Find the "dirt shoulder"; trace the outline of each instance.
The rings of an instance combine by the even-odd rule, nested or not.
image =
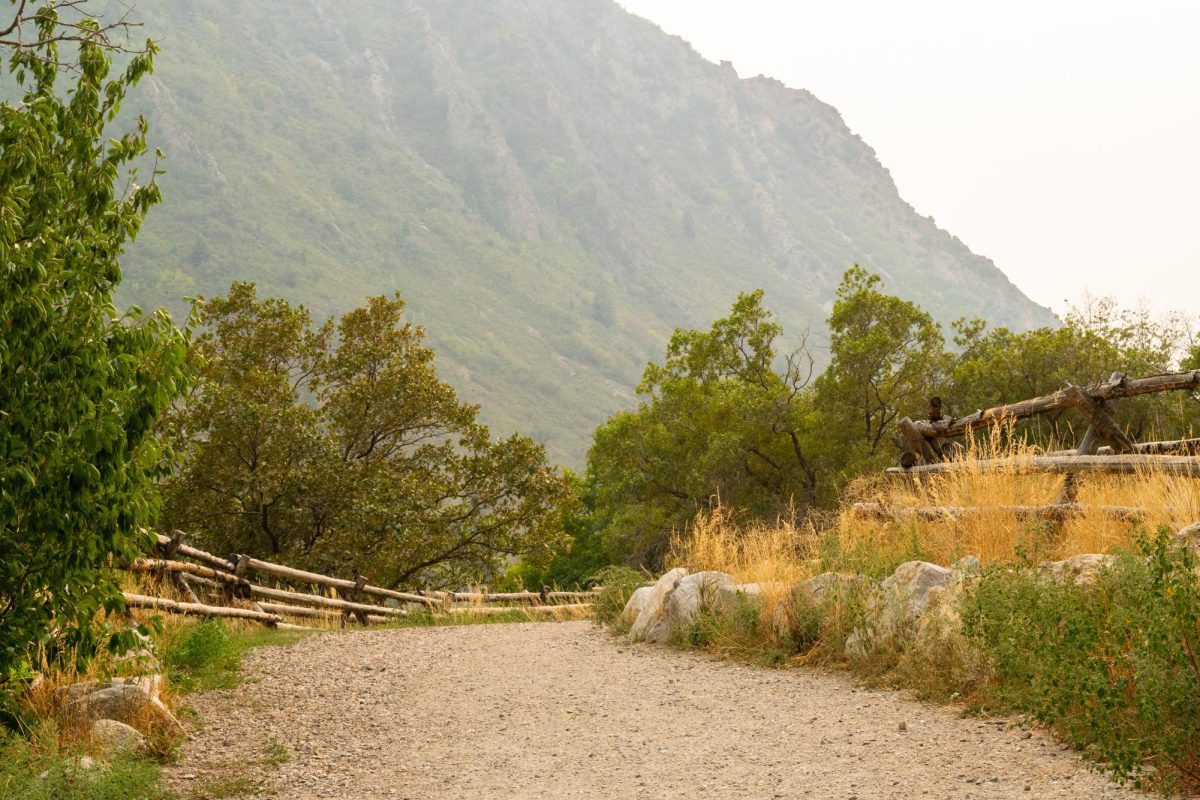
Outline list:
[[[1130,798],[1143,796],[1114,786],[1049,737],[1001,723],[959,718],[953,710],[928,706],[893,692],[859,689],[843,676],[805,670],[765,671],[650,646],[625,646],[588,621],[409,629],[320,635],[288,647],[259,649],[248,655],[244,667],[251,677],[236,690],[195,696],[200,727],[167,777],[183,797],[202,796],[226,776],[226,796],[308,798],[538,798],[855,798]]]

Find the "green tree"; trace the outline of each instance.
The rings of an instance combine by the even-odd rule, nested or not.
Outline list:
[[[1069,384],[1084,386],[1107,380],[1114,371],[1134,377],[1174,370],[1176,353],[1182,349],[1185,329],[1176,322],[1152,320],[1145,311],[1121,309],[1111,300],[1094,300],[1066,315],[1063,325],[1017,333],[1002,327],[989,331],[982,320],[961,320],[955,323],[955,343],[960,352],[953,361],[947,397],[953,402],[952,413],[963,414],[984,408],[1051,393]],[[1197,421],[1193,406],[1182,393],[1168,393],[1114,402],[1110,410],[1134,439],[1186,437]],[[1074,446],[1087,424],[1075,410],[1065,409],[1019,422],[1014,433],[1038,444],[1048,446]]]
[[[173,433],[191,453],[185,468],[165,485],[167,519],[224,552],[265,553],[326,572],[365,574],[381,585],[445,586],[497,578],[510,558],[548,550],[562,538],[560,511],[574,502],[569,481],[546,465],[543,448],[518,434],[496,441],[476,419],[477,408],[463,403],[436,375],[433,352],[423,344],[423,330],[403,320],[404,303],[398,298],[376,297],[337,320],[315,328],[307,311],[276,299],[259,300],[253,284],[235,283],[227,297],[207,301],[194,352],[201,378],[191,399],[172,419]]]
[[[9,73],[22,92],[20,101],[0,103],[0,550],[0,682],[26,671],[41,648],[64,640],[86,652],[100,640],[93,622],[98,612],[122,609],[121,593],[105,567],[143,552],[156,509],[152,484],[167,456],[152,433],[159,416],[181,390],[187,341],[162,311],[145,318],[137,309],[119,314],[112,298],[122,274],[117,260],[160,193],[153,180],[140,186],[131,164],[146,152],[146,121],[139,119],[131,131],[114,140],[103,135],[129,89],[151,70],[154,46],[132,55],[122,73],[110,78],[108,29],[85,17],[60,21],[55,4],[20,3],[0,40]],[[113,648],[129,643],[126,634],[108,640]]]
[[[825,444],[820,448],[830,460],[831,469],[858,471],[892,457],[891,438],[895,423],[902,415],[917,416],[927,408],[929,399],[943,383],[947,360],[941,328],[915,304],[881,292],[881,278],[856,265],[845,273],[828,323],[832,358],[829,366],[816,382],[816,406],[822,422],[814,429]]]
[[[608,548],[653,568],[660,564],[672,532],[683,528],[697,512],[718,501],[768,518],[807,506],[815,497],[817,477],[802,442],[808,407],[804,389],[811,372],[811,361],[803,347],[781,357],[775,347],[782,330],[762,304],[762,291],[739,295],[729,317],[716,321],[709,332],[678,329],[669,343],[664,364],[648,364],[638,391],[644,398],[636,411],[616,414],[597,430],[588,468],[595,483],[595,511]]]

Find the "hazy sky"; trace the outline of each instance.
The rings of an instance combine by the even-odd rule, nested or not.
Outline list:
[[[731,60],[742,78],[762,73],[811,92],[839,109],[850,128],[874,148],[907,202],[997,264],[1027,295],[1061,313],[1085,294],[1112,295],[1128,306],[1144,299],[1153,309],[1200,311],[1200,0],[1080,1],[982,3],[959,0],[796,2],[764,0],[619,0],[629,10],[688,40],[709,60]]]

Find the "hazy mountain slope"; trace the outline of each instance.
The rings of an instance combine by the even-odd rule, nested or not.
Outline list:
[[[547,441],[554,457],[579,463],[594,425],[629,400],[645,360],[659,355],[665,337],[678,325],[704,325],[729,307],[737,291],[763,287],[788,331],[820,330],[841,271],[855,261],[883,274],[894,291],[918,300],[944,321],[969,314],[1021,328],[1053,320],[985,260],[907,206],[870,148],[847,129],[834,108],[768,79],[743,80],[607,0],[255,0],[158,0],[138,5],[149,33],[162,41],[157,71],[137,100],[167,156],[163,207],[154,211],[126,264],[126,298],[145,304],[174,303],[185,294],[223,292],[233,278],[247,278],[325,313],[354,306],[368,293],[401,291],[438,350],[444,372],[500,431],[520,428]]]

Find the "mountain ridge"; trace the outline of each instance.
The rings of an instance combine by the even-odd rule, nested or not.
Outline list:
[[[156,71],[134,102],[167,152],[163,207],[152,212],[126,261],[125,299],[179,309],[183,295],[224,293],[233,278],[256,280],[263,291],[303,301],[319,315],[349,309],[367,295],[400,291],[437,350],[444,374],[500,433],[516,427],[546,442],[554,459],[578,465],[594,425],[631,402],[638,376],[676,326],[703,327],[727,309],[737,292],[763,287],[788,334],[821,328],[842,271],[856,262],[882,275],[890,290],[919,302],[944,322],[975,314],[1018,329],[1053,323],[1053,314],[1024,297],[998,269],[906,203],[873,150],[846,126],[837,110],[808,93],[761,76],[741,79],[730,65],[705,61],[689,44],[606,0],[416,0],[238,4],[231,0],[165,0],[142,12],[148,34],[163,39]]]

